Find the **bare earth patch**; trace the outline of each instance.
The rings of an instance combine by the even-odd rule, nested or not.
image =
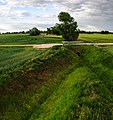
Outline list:
[[[59,45],[63,45],[61,44],[41,44],[39,45],[34,45],[33,48],[48,48]]]

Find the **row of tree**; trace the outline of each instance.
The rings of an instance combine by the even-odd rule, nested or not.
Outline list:
[[[5,33],[0,33],[0,34],[30,34],[30,35],[39,35],[39,33],[47,33],[47,31],[38,30],[36,27],[33,27],[32,29],[29,30],[29,31],[20,31],[20,32],[5,32]],[[33,32],[34,31],[34,33]],[[37,32],[38,31],[38,32]],[[37,33],[38,33],[38,34]]]
[[[12,32],[0,33],[1,34],[29,34],[29,31],[22,31],[18,32]]]
[[[104,30],[100,31],[88,31],[80,30],[80,32],[78,33],[85,34],[113,34],[113,32],[105,31]]]
[[[44,33],[48,35],[49,34],[57,35],[61,35],[60,31],[57,29],[56,25],[53,27],[47,28],[47,30],[45,31],[40,30],[39,29],[40,33]],[[79,30],[79,33],[84,34],[113,34],[113,32],[105,31],[106,30],[98,31],[89,31]],[[28,34],[31,32],[28,32],[31,31],[33,29],[34,31],[35,28],[38,29],[35,27],[29,30],[29,31],[24,31],[16,32],[12,32],[0,33],[1,34]],[[35,34],[34,33],[34,35],[35,35]]]

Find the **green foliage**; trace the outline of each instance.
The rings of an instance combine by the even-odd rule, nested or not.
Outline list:
[[[64,22],[72,22],[74,20],[73,16],[72,18],[68,12],[60,12],[58,16],[59,21]]]
[[[30,36],[33,36],[40,35],[40,31],[35,27],[30,30],[29,31]]]
[[[65,12],[61,12],[61,14],[60,12],[58,16],[59,20],[59,21],[64,22],[60,24],[56,24],[58,25],[58,29],[59,29],[61,33],[63,38],[65,38],[63,39],[69,41],[73,41],[77,40],[77,39],[79,35],[79,30],[76,28],[78,27],[77,22],[73,19],[75,18],[71,17],[69,13]]]
[[[109,31],[101,31],[101,34],[109,34]]]
[[[60,35],[61,34],[58,28],[58,27],[57,23],[54,27],[48,28],[47,29],[47,35],[50,34],[56,35]]]

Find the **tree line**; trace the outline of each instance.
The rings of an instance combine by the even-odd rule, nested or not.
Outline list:
[[[113,32],[105,31],[107,30],[97,31],[88,31],[80,30],[80,33],[83,34],[113,34]]]
[[[48,34],[46,35],[50,34],[57,35],[61,35],[61,33],[57,30],[55,26],[51,27],[46,29],[48,30],[46,30],[42,31],[44,30],[39,30],[41,35],[42,32],[43,33]],[[113,32],[108,31],[104,30],[100,31],[88,31],[80,30],[79,33],[82,34],[113,34]],[[22,31],[18,32],[10,32],[0,33],[1,34],[29,34],[29,31]],[[35,27],[31,29],[37,28]]]

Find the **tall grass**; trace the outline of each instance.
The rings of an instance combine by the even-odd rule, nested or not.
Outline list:
[[[105,48],[87,47],[80,47],[84,50],[83,51],[80,62],[82,62],[73,72],[66,77],[60,85],[58,89],[56,89],[54,93],[41,105],[40,109],[35,110],[35,111],[29,120],[44,120],[42,119],[49,120],[60,120],[58,119],[67,120],[112,120],[113,118],[113,85],[112,87],[113,81],[112,77],[113,75],[113,67],[110,66],[113,65],[113,62],[108,63],[107,59],[111,59],[112,62],[113,60],[110,58],[113,58],[113,54],[109,53]],[[105,65],[106,62],[106,67]]]
[[[27,64],[26,62],[25,68],[20,70],[21,71],[16,71],[11,74],[11,78],[7,81],[12,80],[8,83],[3,85],[2,86],[0,90],[2,94],[1,93],[1,97],[0,101],[2,110],[1,115],[1,119],[10,120],[30,119],[28,118],[34,113],[35,109],[38,109],[45,100],[51,95],[54,90],[58,88],[58,87],[61,82],[61,78],[63,79],[64,77],[70,73],[74,66],[76,66],[78,62],[77,62],[79,58],[77,56],[73,56],[74,53],[71,53],[67,50],[64,48],[54,47],[51,49],[46,51],[41,55],[31,59]],[[67,56],[68,54],[68,58]]]
[[[21,119],[28,120],[64,120],[112,120],[113,118],[113,59],[113,55],[112,48],[108,47],[80,46],[68,46],[64,47],[56,46],[43,52],[41,55],[33,58],[26,63],[24,69],[18,70],[11,74],[11,82],[2,86],[0,90],[2,91],[1,97],[0,101],[2,110],[1,115],[1,119],[6,120],[23,120]],[[80,56],[77,56],[76,52],[80,51]]]

